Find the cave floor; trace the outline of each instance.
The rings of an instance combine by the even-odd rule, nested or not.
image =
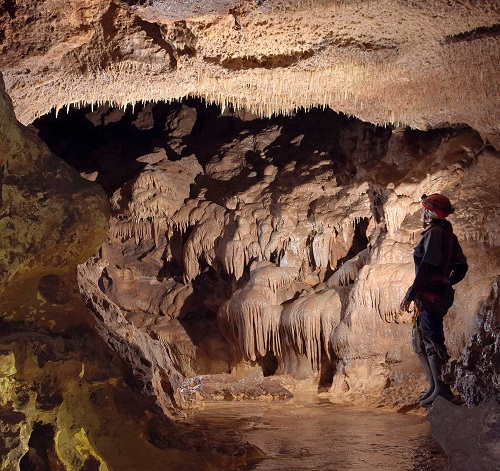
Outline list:
[[[213,431],[214,439],[220,439],[223,434],[228,438],[237,436],[245,442],[258,446],[267,456],[264,460],[242,469],[260,471],[326,471],[349,470],[358,471],[445,471],[449,461],[430,433],[430,426],[425,416],[376,410],[367,410],[339,405],[325,401],[305,402],[293,399],[289,401],[232,401],[206,402],[202,408],[195,411],[189,420],[194,426]]]

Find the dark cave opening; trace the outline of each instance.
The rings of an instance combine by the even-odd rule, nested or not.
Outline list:
[[[27,452],[19,462],[20,471],[64,471],[66,468],[57,456],[54,445],[54,429],[53,425],[36,422],[33,427],[28,444],[29,448]],[[90,471],[92,468],[87,468]]]
[[[210,105],[197,98],[189,98],[181,102],[167,103],[163,102],[129,105],[125,110],[103,105],[93,110],[90,106],[79,109],[71,108],[66,112],[52,112],[37,119],[31,125],[54,153],[78,171],[87,175],[97,172],[96,180],[110,195],[136,174],[145,165],[137,161],[138,157],[163,149],[169,160],[178,160],[193,153],[203,166],[218,153],[221,148],[237,140],[276,127],[280,128],[279,137],[266,148],[265,156],[248,148],[245,157],[251,171],[260,176],[265,166],[271,163],[281,169],[290,161],[291,155],[301,165],[316,155],[333,160],[338,174],[352,172],[352,164],[349,160],[349,150],[344,148],[347,134],[353,133],[349,129],[360,121],[327,109],[300,110],[290,117],[240,119],[238,113],[226,110],[223,114],[216,105]],[[390,136],[390,129],[362,123],[366,131],[368,145],[373,147],[387,141]],[[232,187],[238,189],[243,182],[236,180],[233,184],[227,183],[223,193]],[[207,186],[217,192],[220,188],[220,181]],[[353,140],[349,147],[351,151],[359,147],[360,143]],[[193,110],[187,114],[186,109]]]
[[[367,218],[363,218],[355,225],[354,234],[351,246],[346,256],[338,260],[336,270],[340,268],[345,262],[353,258],[368,247],[368,243],[367,230],[370,220]],[[329,273],[326,275],[329,276]],[[335,270],[331,272],[333,273]]]
[[[278,359],[273,351],[268,351],[265,356],[258,356],[257,361],[261,367],[264,377],[271,376],[275,374],[279,366]]]
[[[329,350],[329,355],[326,354],[325,347],[326,346],[322,345],[321,350],[321,356],[318,387],[318,393],[327,392],[331,388],[336,371],[338,362],[338,359],[334,353],[330,345],[328,346]]]

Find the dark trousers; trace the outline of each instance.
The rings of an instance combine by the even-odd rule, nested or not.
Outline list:
[[[437,354],[442,360],[447,361],[449,357],[445,341],[443,322],[444,317],[453,303],[454,291],[452,288],[444,297],[432,300],[417,298],[415,302],[419,312],[414,325],[412,337],[412,346],[416,354],[425,353],[428,357]]]

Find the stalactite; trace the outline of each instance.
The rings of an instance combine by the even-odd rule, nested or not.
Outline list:
[[[312,246],[312,250],[314,259],[315,266],[318,268],[326,268],[330,266],[331,256],[331,250],[333,235],[329,234],[322,233],[315,236],[313,240]]]
[[[314,371],[319,371],[322,348],[329,356],[329,338],[334,327],[340,322],[342,305],[338,292],[334,289],[329,289],[324,292],[301,297],[283,309],[281,324],[282,335],[286,336],[286,341],[298,354],[303,355],[309,360]]]
[[[429,66],[410,77],[404,66],[397,63],[397,54],[393,49],[367,50],[351,48],[336,48],[319,58],[315,55],[292,68],[254,69],[228,72],[194,59],[189,68],[181,68],[169,73],[169,81],[152,65],[135,61],[125,61],[102,70],[94,70],[82,75],[64,74],[49,84],[39,84],[35,92],[51,98],[44,108],[31,111],[27,108],[19,112],[22,121],[29,122],[52,108],[59,110],[67,106],[79,107],[99,103],[108,103],[124,108],[137,102],[178,100],[190,96],[204,97],[207,102],[247,110],[266,117],[276,114],[288,115],[300,108],[323,106],[344,110],[348,115],[363,114],[367,108],[376,107],[379,125],[389,124],[401,126],[421,124],[423,116],[430,115],[438,108],[442,110],[442,119],[451,114],[457,119],[456,110],[470,105],[470,109],[491,109],[490,94],[494,95],[499,88],[495,66],[499,58],[498,37],[483,37],[467,43],[455,42],[444,44],[440,50],[439,62],[444,64],[443,70],[429,75]],[[30,100],[30,93],[36,93],[26,86],[22,92],[25,99]],[[473,95],[460,92],[473,86],[477,92]],[[428,83],[424,90],[417,83]],[[6,75],[7,84],[14,79]],[[335,90],[330,89],[332,82],[336,84]],[[451,77],[454,87],[449,86]]]
[[[384,206],[385,218],[388,232],[390,237],[394,237],[395,232],[400,228],[403,221],[408,213],[411,206],[415,199],[410,197],[398,196],[396,194],[392,193],[390,198]]]
[[[270,271],[265,271],[261,270],[260,273],[255,276],[255,283],[258,284],[260,279],[259,275],[264,278],[260,283],[266,283],[268,288],[275,294],[281,289],[297,280],[299,275],[298,269],[294,267],[281,267]]]
[[[269,297],[269,291],[257,287],[253,292],[243,291],[236,292],[230,300],[219,309],[218,320],[223,335],[227,338],[237,342],[245,358],[255,361],[257,354],[265,356],[268,351],[280,352],[280,348],[278,332],[281,310],[281,306],[273,305],[273,299]]]
[[[192,227],[192,232],[184,245],[183,250],[184,277],[186,281],[190,281],[200,274],[199,260],[203,259],[211,266],[215,258],[216,241],[221,237],[225,222],[225,209],[215,203],[203,201],[203,202],[196,201],[195,203],[185,205],[174,215],[172,225],[183,233],[188,227]]]
[[[183,201],[189,196],[189,185],[197,174],[201,171],[201,167],[193,156],[177,162],[172,162],[162,159],[155,164],[146,166],[131,185],[130,198],[126,203],[126,208],[121,208],[123,198],[119,191],[110,199],[115,212],[120,212],[120,220],[112,218],[110,231],[111,239],[134,238],[137,245],[142,240],[154,240],[158,247],[160,234],[168,229],[169,219],[183,205]]]
[[[133,238],[138,246],[141,240],[153,240],[160,229],[156,230],[154,221],[149,219],[117,221],[112,218],[110,226],[109,238],[116,241]]]
[[[345,262],[327,281],[328,286],[345,286],[350,284],[356,281],[358,277],[359,272],[364,265],[368,263],[369,253],[368,249],[365,249],[351,259]]]
[[[281,303],[294,294],[285,289],[292,285],[298,277],[298,269],[277,267],[267,262],[263,262],[252,271],[250,280],[244,288],[236,291],[230,299],[219,310],[217,318],[221,331],[226,338],[237,343],[245,358],[255,361],[258,354],[262,356],[271,351],[277,355],[281,352],[280,323],[282,307]]]
[[[414,273],[413,267],[409,264],[405,265],[400,263],[385,263],[382,265],[372,265],[361,270],[358,281],[355,285],[352,295],[352,302],[356,305],[367,307],[375,312],[384,320],[391,322],[400,314],[400,304],[405,295],[408,288],[413,283]]]

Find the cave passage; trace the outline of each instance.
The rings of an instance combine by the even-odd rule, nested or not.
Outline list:
[[[387,182],[404,178],[416,161],[439,150],[441,134],[397,133],[326,110],[301,111],[288,118],[262,119],[249,115],[243,120],[235,111],[224,111],[192,99],[177,104],[146,104],[122,111],[104,105],[96,110],[73,110],[57,119],[53,112],[32,124],[51,150],[88,179],[102,186],[109,197],[111,212],[109,238],[97,256],[83,270],[93,283],[79,282],[82,295],[99,286],[99,300],[91,308],[98,319],[106,319],[106,329],[117,330],[107,312],[112,303],[124,317],[129,334],[110,343],[139,378],[160,371],[159,387],[137,382],[140,394],[154,393],[175,408],[184,401],[192,416],[186,420],[216,446],[234,435],[264,451],[266,458],[248,468],[263,471],[296,470],[445,471],[448,460],[434,440],[425,416],[343,407],[322,399],[360,386],[365,405],[374,400],[379,408],[393,400],[399,411],[414,410],[417,386],[412,376],[410,388],[388,390],[392,381],[379,381],[388,371],[363,355],[372,349],[372,333],[382,332],[377,339],[385,349],[386,338],[402,337],[403,327],[390,322],[380,323],[383,311],[391,313],[405,280],[383,284],[384,276],[393,281],[392,258],[370,259],[378,246],[402,225],[408,204],[381,203],[392,195]],[[38,290],[53,303],[60,302],[60,279],[44,277]],[[309,380],[316,394],[304,397],[288,379]],[[368,327],[361,333],[349,331],[351,322],[362,322]],[[174,396],[174,385],[182,376],[181,403]],[[167,357],[174,381],[158,365]],[[365,386],[384,389],[380,397],[368,395]],[[369,263],[374,275],[363,278],[359,273]],[[406,245],[404,232],[398,243],[404,260]],[[39,456],[34,451],[24,459],[27,466]],[[359,309],[346,309],[351,300]],[[346,331],[352,339],[344,346]],[[215,403],[210,400],[222,397],[227,400]],[[405,152],[399,165],[400,146]],[[203,401],[202,410],[191,410]],[[391,359],[391,366],[405,363]],[[337,373],[345,379],[335,383]],[[263,397],[266,401],[242,399]]]

